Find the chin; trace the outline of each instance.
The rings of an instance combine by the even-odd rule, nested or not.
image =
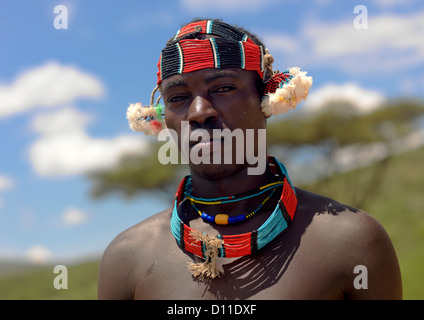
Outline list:
[[[197,175],[203,178],[210,180],[220,180],[227,177],[231,176],[239,172],[245,168],[245,165],[241,164],[200,164],[196,165],[194,164],[190,164],[190,170]]]

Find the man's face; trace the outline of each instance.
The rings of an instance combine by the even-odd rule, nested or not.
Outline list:
[[[188,143],[182,141],[181,122],[186,120],[189,125],[189,134],[195,133],[197,129],[205,129],[209,134],[212,140],[204,144],[212,150],[213,144],[221,143],[221,141],[213,140],[213,129],[228,129],[232,131],[239,128],[244,134],[247,129],[266,129],[266,119],[260,108],[260,98],[256,86],[258,76],[255,71],[247,71],[235,68],[230,69],[205,69],[185,74],[177,75],[168,78],[163,81],[161,91],[165,106],[165,121],[167,127],[176,131],[178,135],[179,147],[181,151],[181,143]],[[228,173],[244,166],[236,163],[234,154],[232,165],[201,164],[197,165],[190,164],[191,169],[203,175],[217,176]],[[190,141],[190,150],[196,145],[196,141]],[[234,146],[233,153],[236,149]]]

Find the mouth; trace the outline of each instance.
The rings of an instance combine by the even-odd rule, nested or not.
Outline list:
[[[190,149],[194,147],[194,146],[203,147],[211,146],[214,144],[212,143],[217,143],[221,141],[221,137],[218,139],[213,137],[213,131],[206,130],[202,129],[203,130],[195,130],[191,132],[189,140],[189,147]]]
[[[219,138],[211,138],[207,140],[208,139],[201,139],[197,141],[190,141],[189,146],[190,150],[191,149],[195,146],[198,148],[203,148],[207,147],[212,148],[214,144],[222,143],[223,142],[223,138],[221,137]]]

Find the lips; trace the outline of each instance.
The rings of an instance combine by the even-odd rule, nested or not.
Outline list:
[[[200,149],[207,149],[211,151],[214,150],[213,146],[223,142],[223,138],[219,139],[212,139],[212,138],[210,139],[205,141],[205,140],[196,141],[192,143],[189,145],[189,149],[192,150],[193,148]]]
[[[190,145],[190,149],[191,148],[195,146],[196,146],[200,148],[206,147],[208,146],[212,146],[213,144],[220,143],[222,142],[223,138],[219,139],[211,139],[207,141],[203,141],[203,140],[198,142],[194,142],[194,143]]]
[[[190,149],[194,147],[196,145],[199,147],[205,147],[209,145],[210,146],[215,142],[221,142],[221,138],[219,139],[214,139],[212,130],[201,129],[197,129],[193,131],[192,131],[190,135],[189,147]]]

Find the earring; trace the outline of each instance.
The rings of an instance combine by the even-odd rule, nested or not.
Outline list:
[[[130,128],[134,131],[138,132],[142,132],[146,135],[152,135],[157,136],[161,130],[165,128],[164,115],[164,106],[158,103],[161,97],[161,94],[158,98],[155,105],[153,103],[155,94],[158,89],[158,86],[156,86],[152,93],[151,97],[150,106],[144,106],[140,103],[130,104],[127,110],[127,119],[128,119]]]
[[[146,135],[153,135],[157,136],[162,129],[164,129],[165,125],[163,115],[163,106],[159,104],[155,106],[144,106],[140,103],[136,103],[134,104],[130,104],[127,110],[127,118],[129,122],[129,126],[133,131],[142,132]]]
[[[294,67],[282,73],[276,72],[267,83],[265,90],[265,95],[261,103],[262,112],[268,117],[272,115],[282,114],[288,112],[288,110],[296,108],[297,104],[306,99],[313,81],[312,77],[306,76],[307,72],[301,72],[300,68]]]

